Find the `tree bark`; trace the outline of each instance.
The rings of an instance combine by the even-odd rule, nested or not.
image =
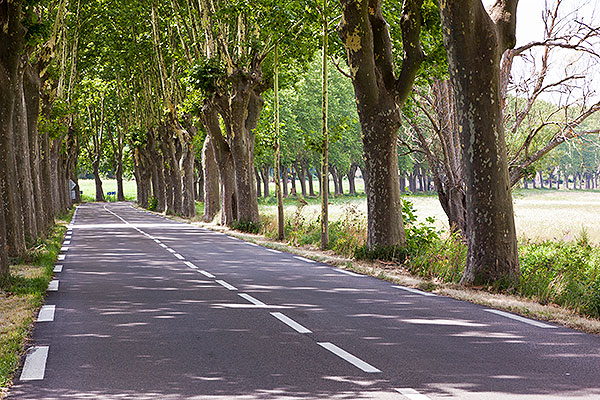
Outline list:
[[[269,172],[270,168],[268,164],[264,166],[263,166],[260,171],[262,176],[263,186],[263,197],[267,199],[270,195],[269,182]]]
[[[402,13],[403,52],[404,58],[398,79],[395,75],[391,40],[388,25],[383,16],[381,0],[361,1],[341,0],[343,17],[339,27],[340,36],[346,49],[356,97],[359,117],[362,129],[365,166],[368,176],[365,188],[367,194],[368,222],[367,246],[371,249],[380,246],[406,246],[398,177],[397,137],[401,122],[400,111],[410,93],[418,69],[424,56],[419,43],[421,20],[421,0],[408,0],[404,2]]]
[[[255,167],[255,180],[256,184],[257,198],[260,197],[262,197],[262,186],[261,177],[259,172],[258,167]]]
[[[355,176],[357,171],[358,167],[356,164],[352,164],[348,171],[347,176],[349,184],[349,194],[353,196],[356,196]]]
[[[204,191],[205,195],[204,202],[204,209],[203,220],[210,223],[215,217],[219,211],[220,207],[219,178],[219,174],[217,164],[215,160],[215,155],[211,135],[207,135],[204,144],[202,152],[202,158],[204,178]]]
[[[306,176],[304,166],[300,163],[294,163],[294,168],[297,173],[301,189],[301,191],[302,197],[306,197],[307,192],[306,189]]]
[[[314,186],[313,181],[313,177],[312,172],[311,172],[309,167],[307,165],[305,168],[307,177],[308,177],[309,196],[311,197],[315,197]]]
[[[286,199],[289,195],[288,190],[288,170],[287,166],[281,165],[280,167],[282,184],[283,195]]]
[[[466,2],[443,2],[440,7],[445,45],[447,50],[451,80],[454,88],[457,116],[463,149],[463,168],[466,191],[467,227],[468,248],[467,263],[462,279],[463,283],[478,285],[498,283],[505,285],[517,285],[520,275],[512,200],[509,181],[500,88],[500,60],[504,50],[513,47],[515,42],[516,10],[517,0],[497,1],[489,15],[480,0],[471,0]]]

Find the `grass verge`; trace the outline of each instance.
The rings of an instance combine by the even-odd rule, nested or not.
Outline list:
[[[0,399],[4,398],[12,382],[13,377],[25,348],[26,342],[32,328],[36,313],[43,304],[47,286],[53,276],[53,269],[55,261],[60,250],[66,227],[72,217],[73,209],[56,218],[56,223],[48,233],[46,240],[37,242],[23,257],[11,260],[10,275],[4,281],[0,282]]]

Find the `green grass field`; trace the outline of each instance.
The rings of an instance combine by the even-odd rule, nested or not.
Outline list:
[[[533,189],[518,189],[513,193],[516,226],[519,237],[534,240],[574,240],[584,229],[592,243],[600,243],[600,191]],[[448,229],[447,219],[435,195],[406,195],[405,198],[412,202],[421,221],[428,217],[434,217],[439,228]],[[367,209],[365,197],[344,197],[330,199],[330,219],[335,220],[340,219],[350,211],[356,211],[366,216]],[[320,214],[320,199],[307,199],[308,204],[302,207],[302,215],[308,219],[317,218]],[[79,180],[84,201],[94,201],[95,195],[94,180]],[[276,206],[274,198],[260,200],[260,213],[276,215]],[[125,195],[128,200],[136,200],[136,184],[133,180],[124,182]],[[287,198],[285,202],[285,214],[291,215],[297,212],[299,203],[295,198]],[[116,180],[103,180],[104,193],[116,191]],[[357,178],[357,190],[363,191],[363,181]],[[271,196],[276,192],[271,188]],[[344,181],[346,191],[348,182]],[[318,189],[316,180],[314,188]]]

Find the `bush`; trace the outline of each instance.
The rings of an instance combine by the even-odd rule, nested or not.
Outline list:
[[[520,248],[521,279],[519,291],[521,295],[535,299],[543,304],[552,303],[572,308],[581,313],[596,317],[600,317],[600,258],[598,249],[590,246],[586,240],[579,240],[572,243],[547,241],[540,243],[525,243]]]
[[[399,246],[377,246],[373,249],[369,249],[365,244],[361,246],[356,248],[354,254],[354,258],[362,260],[375,260],[390,261],[405,262],[407,255],[407,249],[403,247]]]
[[[158,198],[156,197],[151,196],[148,201],[148,210],[153,211],[154,211],[157,209],[158,203]]]
[[[246,221],[234,221],[231,226],[232,229],[237,230],[242,232],[253,233],[259,233],[261,225],[260,222]]]

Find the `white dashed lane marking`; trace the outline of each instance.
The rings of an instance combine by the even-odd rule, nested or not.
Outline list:
[[[251,246],[257,247],[261,247],[259,245],[254,243],[248,242],[245,243]]]
[[[499,315],[508,318],[515,320],[534,326],[541,328],[551,329],[555,329],[558,327],[551,325],[547,324],[534,320],[529,319],[521,316],[498,310],[492,309],[485,309],[485,311]]]
[[[66,240],[62,243],[65,245],[70,245],[70,240]]]
[[[61,273],[63,269],[63,265],[55,265],[55,266],[53,270],[54,273]]]
[[[267,251],[278,254],[281,254],[281,252],[277,250],[271,249],[266,249]]]
[[[329,342],[318,342],[319,345],[324,348],[341,358],[358,368],[367,373],[380,373],[381,371],[373,366],[353,355],[349,353],[335,345]]]
[[[212,279],[216,277],[212,274],[206,271],[202,270],[199,270],[197,271],[207,277]]]
[[[61,247],[60,251],[61,251],[65,252],[69,250],[69,247],[63,247],[65,246]]]
[[[61,261],[65,260],[66,255],[62,254],[59,254],[61,255],[58,255],[58,260]]]
[[[167,249],[168,249],[168,246],[162,243],[159,244],[159,245],[164,248]]]
[[[55,305],[44,305],[40,310],[39,314],[38,315],[37,322],[50,322],[54,321],[55,309]]]
[[[47,358],[48,356],[49,346],[37,346],[30,349],[26,357],[22,372],[20,377],[20,381],[40,380],[44,379]]]
[[[267,305],[259,300],[247,294],[243,293],[239,293],[238,295],[251,303],[255,305],[263,307],[267,307]]]
[[[198,269],[198,267],[192,263],[188,261],[185,261],[184,264],[191,268],[196,269]]]
[[[305,334],[306,333],[311,333],[313,332],[295,321],[283,314],[278,312],[271,312],[270,314],[299,333]]]
[[[166,250],[170,252],[171,253],[175,254],[176,252],[176,251],[172,249],[167,247]]]
[[[52,280],[49,284],[47,290],[48,291],[58,291],[59,285],[59,281],[57,280]]]
[[[178,253],[174,253],[174,256],[179,259],[182,260],[186,259],[185,258],[179,254]]]
[[[216,280],[215,282],[224,287],[228,289],[229,290],[234,291],[238,290],[237,288],[226,282],[222,280]]]

